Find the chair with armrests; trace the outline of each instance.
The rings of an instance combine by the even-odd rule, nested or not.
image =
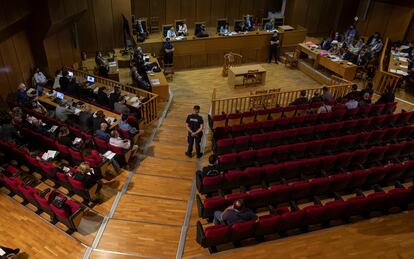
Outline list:
[[[243,56],[237,53],[236,53],[231,52],[224,55],[224,62],[223,67],[222,74],[224,77],[228,75],[228,70],[231,66],[232,67],[240,66],[242,62]]]
[[[155,33],[160,31],[160,22],[159,17],[150,17],[150,31],[151,33]]]

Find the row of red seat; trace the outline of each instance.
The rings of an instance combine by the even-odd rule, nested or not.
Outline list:
[[[284,107],[277,107],[269,109],[262,109],[253,111],[233,113],[228,114],[214,115],[213,117],[209,117],[210,126],[214,129],[220,127],[249,123],[255,121],[265,121],[269,119],[279,119],[283,117],[303,116],[311,109],[315,114],[318,107],[322,107],[323,103],[314,103],[312,104],[306,104]],[[384,104],[366,105],[361,108],[359,108],[348,110],[343,108],[335,109],[332,114],[333,117],[342,116],[349,117],[357,115],[371,115],[386,114],[394,112],[397,106],[397,102],[391,102],[393,103]]]
[[[273,214],[261,216],[257,221],[250,221],[234,224],[230,226],[226,225],[217,225],[204,228],[200,221],[197,222],[197,232],[196,241],[202,246],[210,249],[210,252],[216,252],[216,246],[232,242],[238,242],[245,239],[254,238],[258,240],[263,240],[265,235],[280,233],[282,237],[286,231],[297,229],[307,230],[309,226],[318,224],[327,225],[334,220],[345,220],[346,223],[351,216],[370,216],[373,211],[380,211],[386,213],[392,208],[397,207],[405,209],[407,205],[413,202],[414,192],[413,188],[405,189],[407,188],[395,188],[386,192],[380,191],[375,192],[366,196],[360,193],[355,196],[345,200],[339,199],[328,202],[323,205],[319,203],[300,209],[296,207],[290,209],[286,207],[282,208],[277,208]]]
[[[221,196],[206,198],[203,202],[198,194],[197,197],[197,204],[199,217],[204,218],[212,218],[215,211],[222,211],[238,199],[243,199],[246,203],[247,207],[254,210],[260,208],[287,202],[291,200],[298,200],[318,195],[326,195],[330,196],[336,192],[351,191],[357,188],[361,188],[365,189],[377,184],[388,183],[393,183],[397,180],[406,179],[411,179],[414,175],[414,159],[404,163],[400,163],[366,169],[355,170],[348,173],[341,173],[323,177],[315,178],[308,181],[296,181],[290,184],[279,184],[264,188],[260,188],[245,192],[241,192],[229,194],[224,197]],[[251,170],[247,169],[243,172],[246,179],[252,179],[256,184],[257,180],[265,179],[266,174],[271,174],[272,179],[277,179],[277,177],[284,178],[283,173],[279,172],[275,172],[274,168],[268,167],[264,167],[257,170]]]
[[[407,136],[411,136],[413,126],[396,127],[392,128],[386,128],[390,125],[382,124],[381,126],[385,128],[369,132],[362,132],[366,130],[369,131],[370,126],[366,127],[360,126],[361,127],[353,126],[358,123],[355,121],[349,121],[345,122],[340,122],[312,127],[308,127],[296,129],[283,130],[237,137],[224,139],[217,141],[213,148],[216,155],[221,155],[231,153],[235,153],[252,149],[260,149],[266,147],[274,147],[283,144],[293,143],[306,141],[314,139],[321,141],[325,138],[331,136],[342,136],[338,138],[351,138],[350,132],[361,132],[362,143],[369,143],[379,141],[383,139],[385,133],[385,138],[391,140],[397,138],[404,138]],[[347,122],[353,122],[353,124],[347,124]],[[377,126],[370,123],[367,125]]]
[[[346,120],[342,117],[337,117],[332,120],[325,120],[321,118],[324,117],[331,118],[333,113],[312,114],[290,118],[283,118],[276,120],[271,120],[260,122],[254,122],[246,124],[242,124],[231,126],[216,128],[213,133],[213,139],[216,141],[231,137],[243,136],[247,134],[253,134],[267,132],[277,131],[291,128],[316,127],[317,130],[320,127],[324,128],[324,124],[331,123],[343,122],[349,128],[354,125],[354,127],[370,127],[386,125],[399,125],[414,124],[414,111],[412,112],[405,112],[379,116],[374,116],[353,120],[350,118]]]
[[[67,199],[65,203],[70,207],[72,212],[69,215],[67,211],[57,207],[53,204],[49,203],[48,200],[41,196],[38,190],[29,185],[23,183],[21,179],[17,177],[18,171],[14,168],[6,167],[8,168],[0,173],[0,183],[9,189],[12,195],[16,194],[22,198],[26,201],[34,205],[38,210],[38,212],[44,212],[50,215],[53,223],[59,221],[68,227],[72,231],[76,231],[84,212],[84,208],[79,204],[67,197],[60,193],[57,195],[62,197],[66,197]]]

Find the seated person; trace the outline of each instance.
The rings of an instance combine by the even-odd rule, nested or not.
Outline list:
[[[59,78],[59,87],[63,93],[64,92],[65,92],[68,87],[68,86],[70,82],[69,74],[67,70],[65,69],[62,70],[62,74]]]
[[[274,19],[273,18],[271,19],[267,22],[265,24],[263,29],[267,31],[270,31],[275,29],[274,23]]]
[[[313,97],[310,99],[310,103],[315,103],[322,102],[323,100],[323,99],[319,92],[315,92]]]
[[[67,107],[65,103],[62,100],[55,109],[55,117],[60,120],[64,122],[67,121],[70,115],[74,114],[74,113],[72,109]]]
[[[346,99],[350,99],[351,97],[351,96],[355,98],[360,96],[360,92],[358,90],[358,86],[357,84],[353,84],[351,87],[351,91],[346,95],[345,96]]]
[[[109,105],[111,109],[114,109],[114,105],[119,99],[121,95],[121,91],[119,86],[115,86],[113,92],[110,93],[109,98]]]
[[[370,82],[368,82],[367,87],[361,90],[360,92],[360,96],[362,97],[366,94],[364,93],[369,93],[370,98],[371,98],[374,92],[373,89],[373,84]]]
[[[351,38],[349,39],[354,40],[355,37],[357,33],[357,31],[354,25],[352,25],[346,30],[345,35],[346,38]]]
[[[342,41],[342,38],[340,34],[338,33],[340,32],[335,32],[335,33],[332,39],[332,43],[334,41],[338,42],[337,43]]]
[[[109,72],[109,68],[107,65],[105,60],[100,51],[96,51],[95,62],[98,69],[98,72],[99,76],[107,77]]]
[[[141,20],[137,20],[136,24],[136,28],[135,26],[138,35],[137,39],[140,43],[141,42],[145,41],[146,38],[147,40],[148,34],[146,30],[146,29]]]
[[[38,119],[34,117],[30,117],[32,118],[29,118],[30,128],[34,131],[43,135],[49,135],[48,129],[44,126],[43,127],[43,123]]]
[[[206,33],[206,29],[205,24],[201,24],[198,26],[196,26],[196,30],[195,33],[196,37],[200,37],[199,38],[203,37],[207,37],[210,36]]]
[[[370,92],[365,92],[362,97],[358,104],[359,107],[364,107],[366,105],[370,105],[371,103],[371,97],[369,93]]]
[[[256,220],[258,219],[258,216],[251,210],[247,208],[246,209],[245,202],[241,199],[237,199],[233,204],[227,208],[222,212],[217,210],[214,214],[214,224],[217,225],[221,224],[230,225],[237,223],[242,223],[247,221]]]
[[[134,87],[149,91],[151,91],[151,87],[150,85],[138,71],[136,67],[135,66],[131,68],[131,75]]]
[[[176,36],[175,28],[173,27],[171,27],[167,32],[166,38],[175,39],[177,35]]]
[[[103,140],[107,142],[109,142],[110,136],[106,131],[108,127],[108,124],[105,122],[104,122],[100,124],[100,128],[95,131],[95,135],[94,136]]]
[[[37,89],[38,94],[41,94],[43,92],[43,88],[47,83],[47,79],[43,73],[41,72],[39,68],[35,68],[35,72],[33,78],[35,85],[36,91]]]
[[[128,116],[127,114],[122,114],[121,119],[118,126],[121,130],[128,132],[131,134],[135,134],[137,131],[137,129],[133,127],[127,122]]]
[[[350,99],[345,103],[345,107],[348,109],[353,109],[358,108],[358,102],[354,99],[356,99],[355,96],[356,95],[352,95],[348,98]]]
[[[109,100],[108,95],[106,91],[106,87],[103,86],[98,89],[97,99],[97,103],[104,106],[109,106]]]
[[[116,130],[112,130],[111,133],[111,137],[109,141],[109,144],[112,146],[121,148],[125,150],[130,150],[132,151],[131,156],[134,156],[136,153],[138,149],[138,146],[136,145],[131,146],[131,141],[128,139],[124,139],[120,138],[119,134]]]
[[[12,123],[12,117],[10,116],[5,116],[7,117],[3,118],[3,122],[0,126],[0,139],[1,139],[7,142],[15,141],[17,139],[15,138],[20,138],[20,137],[16,129]]]
[[[376,103],[377,104],[385,104],[390,103],[395,101],[395,96],[394,94],[391,86],[388,86],[386,90],[381,96]]]
[[[93,130],[95,131],[101,128],[101,123],[106,123],[108,127],[110,126],[108,122],[106,121],[104,112],[102,110],[98,110],[93,117],[92,121],[93,123]]]
[[[74,137],[71,135],[69,129],[65,126],[61,126],[63,127],[60,127],[57,137],[57,140],[59,143],[68,147],[70,147],[72,146],[72,142]]]
[[[328,87],[324,86],[322,89],[323,92],[322,97],[323,101],[332,101],[333,99],[333,98],[330,92]]]
[[[254,30],[254,24],[252,16],[248,15],[244,18],[244,31],[250,31]]]
[[[20,83],[22,84],[19,84],[17,94],[17,104],[20,106],[25,106],[29,105],[29,98],[26,91],[27,89],[25,84],[24,83]]]
[[[219,34],[222,35],[228,35],[230,32],[229,25],[230,24],[226,23],[224,25],[220,27],[220,29]]]
[[[95,146],[92,140],[88,139],[86,140],[85,141],[84,146],[81,152],[82,152],[83,157],[88,160],[90,164],[93,160],[93,163],[90,165],[94,167],[101,163],[103,159],[95,147]]]
[[[365,40],[362,38],[360,38],[354,45],[354,47],[358,49],[362,49],[365,45]]]
[[[219,170],[218,161],[218,156],[213,154],[214,155],[210,155],[209,160],[209,165],[204,167],[203,168],[201,172],[200,170],[195,173],[200,174],[201,174],[202,177],[209,176],[216,176],[220,174]]]
[[[100,177],[94,172],[93,168],[91,168],[89,163],[87,162],[82,162],[72,173],[72,177],[76,180],[81,182],[84,184],[85,188],[90,188],[96,184],[97,184]]]
[[[128,114],[130,113],[130,109],[128,108],[126,104],[127,102],[125,98],[123,97],[119,97],[118,101],[114,103],[114,111],[121,114]]]
[[[306,96],[306,91],[304,90],[303,89],[300,93],[300,97],[299,97],[289,104],[290,105],[294,105],[307,104],[308,102],[308,98]]]
[[[188,35],[188,31],[186,23],[182,22],[184,23],[178,25],[178,30],[177,32],[178,36],[184,36]]]
[[[332,112],[332,106],[327,103],[330,101],[324,101],[323,105],[322,106],[318,108],[317,113],[318,114],[323,113],[327,113]]]
[[[92,129],[92,123],[93,117],[90,106],[86,106],[79,114],[78,125],[81,130],[86,132],[90,132]]]
[[[46,114],[47,113],[47,109],[38,101],[38,96],[35,96],[31,101],[30,107],[35,111],[42,114]]]
[[[320,46],[322,50],[324,50],[328,51],[331,47],[331,41],[329,39],[325,38],[321,41]]]

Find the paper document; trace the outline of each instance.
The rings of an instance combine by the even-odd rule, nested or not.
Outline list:
[[[138,108],[138,107],[140,104],[140,102],[138,101],[130,104],[132,105],[130,106],[137,108]]]
[[[109,150],[107,152],[102,155],[109,160],[113,159],[116,154],[116,153],[113,152]]]
[[[76,107],[74,111],[75,115],[78,115],[82,110],[77,108]]]
[[[160,80],[158,79],[151,79],[150,81],[152,85],[159,85],[160,84]]]
[[[106,120],[109,124],[112,124],[115,120],[115,118],[111,117],[107,117]]]
[[[135,96],[135,97],[130,98],[130,102],[136,102],[138,99],[139,98]]]
[[[73,140],[72,144],[73,143],[75,145],[81,142],[83,140],[81,138],[77,137]]]
[[[406,62],[408,61],[408,58],[404,57],[399,57],[399,61]]]
[[[58,127],[59,126],[55,125],[51,127],[48,131],[54,133],[52,132],[56,132],[55,131]]]
[[[47,152],[43,153],[42,158],[41,156],[42,160],[46,161],[50,159],[53,159],[56,155],[57,152],[52,150],[48,150]]]

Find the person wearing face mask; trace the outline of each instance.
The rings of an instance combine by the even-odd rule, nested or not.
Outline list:
[[[240,223],[253,220],[257,220],[258,216],[251,210],[247,208],[246,208],[244,200],[241,199],[237,199],[233,204],[227,208],[222,212],[217,210],[214,214],[214,224],[217,225],[221,224],[230,225],[237,223]]]

